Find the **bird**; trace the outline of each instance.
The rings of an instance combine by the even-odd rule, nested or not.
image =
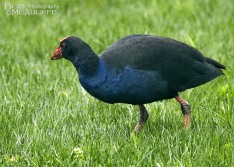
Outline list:
[[[64,58],[70,61],[74,66],[77,71],[80,84],[92,96],[102,101],[110,104],[119,103],[124,103],[139,106],[140,113],[140,117],[134,129],[136,133],[140,131],[146,122],[149,116],[145,104],[163,100],[175,98],[179,102],[183,116],[183,121],[184,127],[190,127],[191,121],[191,108],[189,103],[178,94],[190,88],[193,88],[208,82],[224,74],[222,70],[227,68],[213,59],[206,57],[197,49],[185,43],[167,37],[144,34],[132,34],[124,37],[113,43],[99,55],[85,42],[81,38],[74,36],[69,36],[62,39],[57,47],[52,54],[51,60],[56,60]]]

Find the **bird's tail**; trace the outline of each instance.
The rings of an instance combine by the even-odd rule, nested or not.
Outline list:
[[[211,64],[216,67],[220,69],[226,69],[226,67],[218,62],[210,58],[206,57],[206,59],[207,63]]]

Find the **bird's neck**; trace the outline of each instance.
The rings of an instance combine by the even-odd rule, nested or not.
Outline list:
[[[87,50],[82,53],[82,51],[73,62],[73,64],[77,70],[80,76],[80,74],[87,76],[87,77],[92,76],[97,72],[99,64],[99,58],[97,54],[90,48],[91,49],[87,51]]]

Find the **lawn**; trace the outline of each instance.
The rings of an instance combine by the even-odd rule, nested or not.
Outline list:
[[[132,166],[154,166],[158,167],[197,166],[229,167],[234,166],[234,62],[233,36],[234,32],[234,2],[230,0],[221,1],[217,0],[172,0],[166,1],[162,0],[148,1],[123,0],[67,1],[46,0],[28,1],[24,0],[20,1],[7,0],[0,3],[0,88],[0,166]],[[200,50],[203,54],[220,62],[226,66],[225,75],[199,87],[180,93],[192,106],[192,123],[189,129],[183,128],[182,116],[179,105],[174,99],[161,101],[146,105],[150,116],[144,128],[138,136],[132,135],[132,131],[139,118],[138,106],[123,104],[106,104],[90,96],[79,84],[76,71],[70,62],[65,60],[51,61],[50,56],[62,38],[71,35],[78,36],[88,43],[99,54],[111,44],[123,36],[138,33],[158,35],[173,38],[193,46]],[[48,13],[27,13],[31,4],[37,5],[46,4],[59,6]],[[52,10],[48,8],[44,10]]]

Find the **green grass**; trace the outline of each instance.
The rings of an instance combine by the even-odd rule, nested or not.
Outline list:
[[[234,166],[234,79],[233,43],[234,25],[233,19],[234,13],[234,4],[232,0],[221,1],[217,0],[155,1],[126,1],[122,0],[110,1],[105,0],[87,1],[56,1],[32,1],[36,4],[54,4],[59,5],[58,15],[7,16],[4,9],[4,2],[0,3],[0,88],[0,166],[159,166],[171,167],[180,166]],[[192,105],[192,124],[190,129],[183,129],[182,116],[179,104],[174,100],[167,100],[146,105],[150,115],[148,122],[139,136],[132,136],[131,133],[139,117],[138,107],[124,104],[108,105],[93,98],[84,90],[78,82],[76,71],[68,61],[50,61],[50,56],[62,37],[72,35],[79,36],[88,43],[98,54],[116,40],[127,34],[145,33],[170,37],[184,42],[194,46],[207,56],[219,61],[227,67],[225,75],[207,84],[186,91],[180,94]],[[17,4],[27,4],[32,2],[26,1],[13,1]]]

